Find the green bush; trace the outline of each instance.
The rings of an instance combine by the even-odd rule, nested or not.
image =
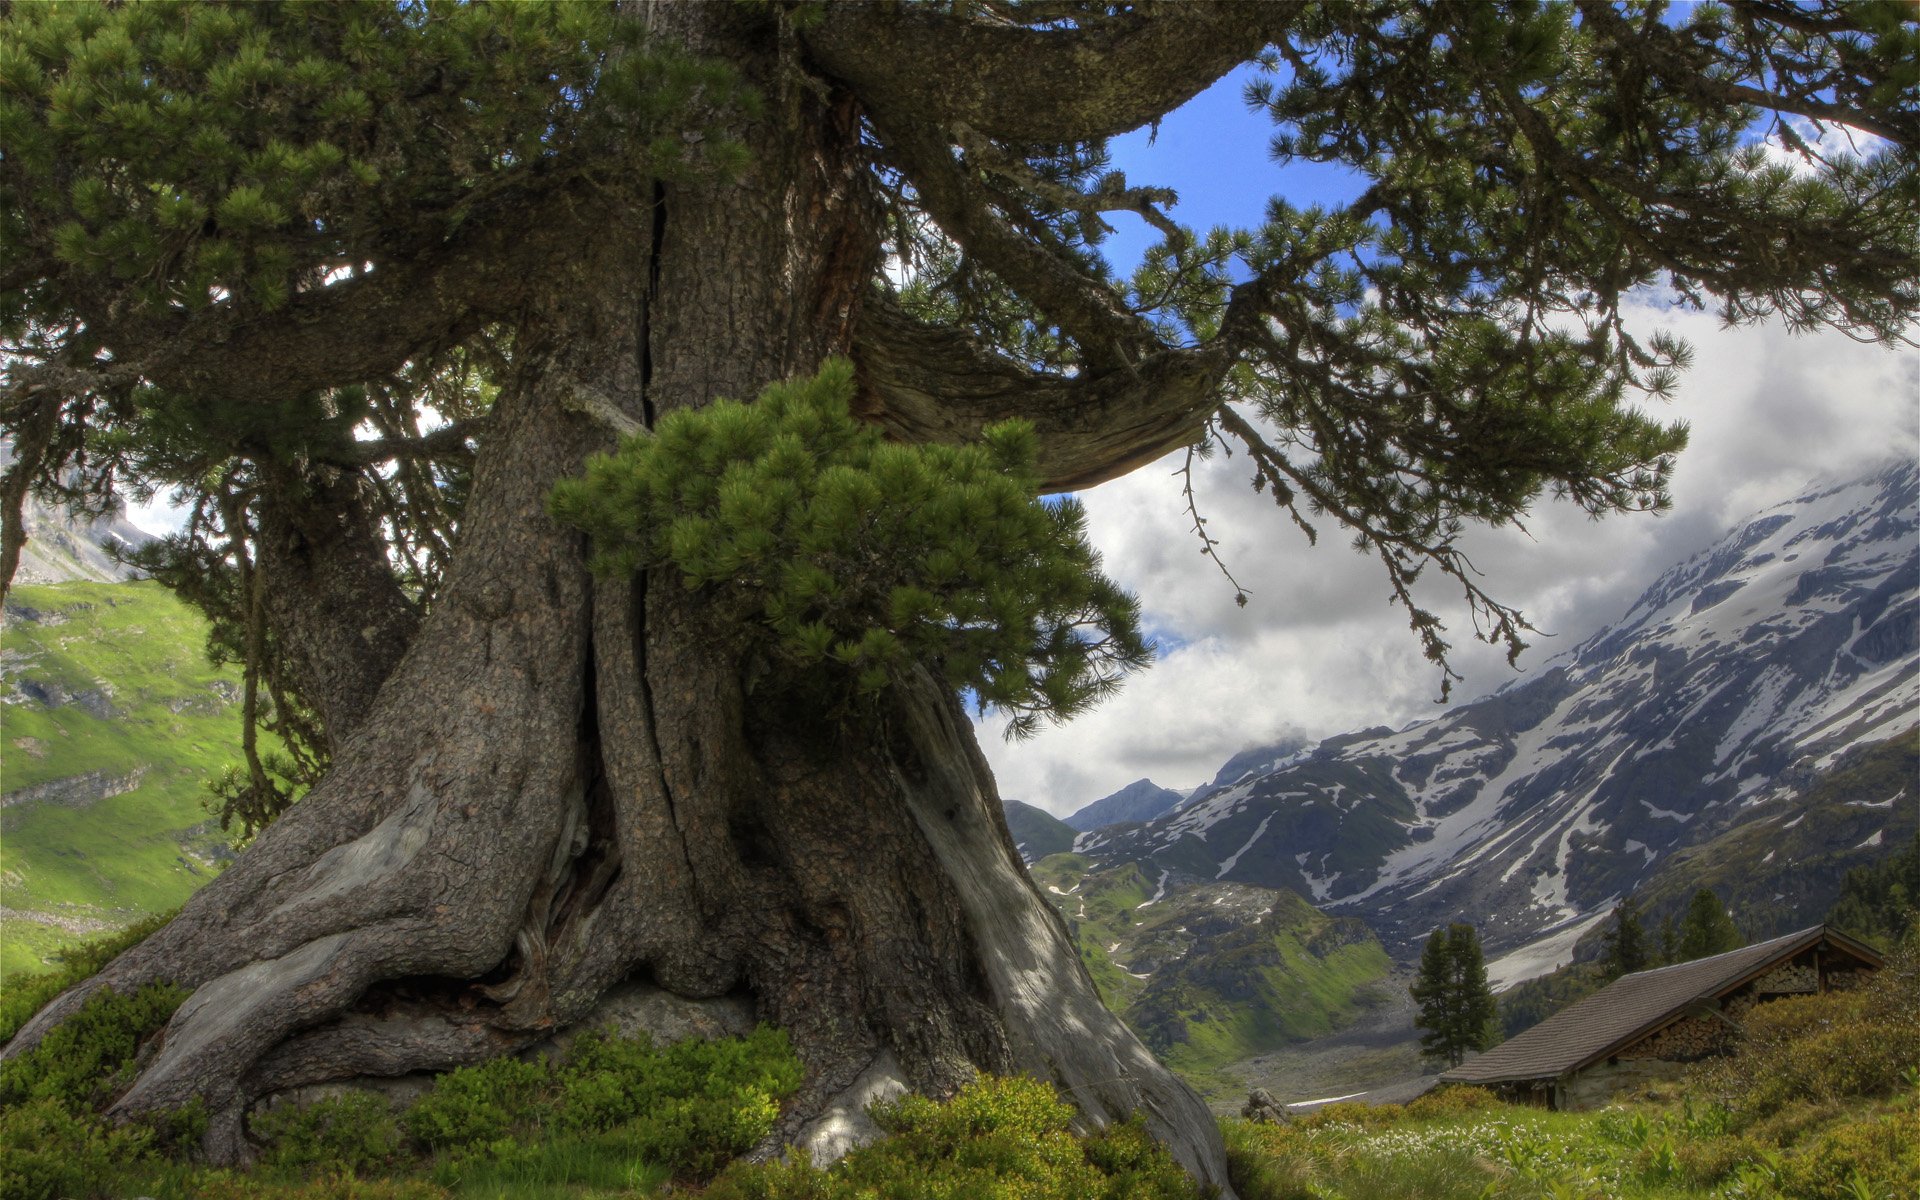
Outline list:
[[[483,1170],[545,1171],[518,1142],[547,1143],[549,1125],[583,1160],[595,1158],[606,1143],[623,1147],[631,1156],[685,1178],[706,1178],[769,1134],[779,1114],[779,1102],[799,1087],[803,1070],[784,1033],[763,1027],[744,1038],[710,1041],[692,1039],[658,1049],[647,1040],[591,1033],[578,1038],[560,1065],[506,1058],[450,1072],[401,1120],[408,1134],[425,1146],[450,1153],[446,1179],[462,1180]],[[547,1153],[535,1147],[535,1160]]]
[[[1887,967],[1858,992],[1787,998],[1757,1006],[1744,1017],[1746,1036],[1736,1054],[1703,1067],[1694,1077],[1694,1088],[1708,1093],[1748,1122],[1764,1118],[1795,1103],[1824,1103],[1888,1097],[1902,1090],[1907,1073],[1920,1067],[1920,933],[1918,929],[1890,959]]]
[[[344,1095],[326,1098],[305,1107],[285,1106],[260,1115],[251,1122],[251,1132],[268,1146],[262,1157],[263,1165],[311,1174],[322,1170],[355,1174],[383,1169],[398,1160],[405,1146],[400,1126],[385,1098],[367,1092],[351,1092]]]
[[[23,1025],[45,1005],[70,987],[95,975],[121,952],[142,941],[170,921],[176,912],[168,912],[144,919],[120,931],[89,941],[70,945],[57,953],[60,968],[48,974],[10,979],[6,993],[0,996],[0,1044],[8,1043]]]
[[[1502,1103],[1492,1092],[1480,1087],[1457,1085],[1438,1087],[1416,1098],[1403,1107],[1405,1118],[1419,1120],[1452,1118],[1500,1107]]]
[[[1910,1110],[1889,1112],[1875,1119],[1844,1122],[1824,1131],[1783,1160],[1772,1182],[1784,1200],[1826,1200],[1830,1198],[1920,1196],[1920,1114]]]
[[[873,1117],[892,1137],[854,1151],[828,1170],[816,1170],[804,1161],[774,1164],[735,1164],[707,1191],[707,1200],[1157,1200],[1192,1200],[1199,1193],[1190,1178],[1138,1124],[1125,1124],[1083,1139],[1070,1132],[1074,1111],[1048,1085],[1029,1079],[982,1077],[945,1103],[914,1096],[874,1108]]]
[[[0,1200],[51,1200],[92,1195],[126,1168],[147,1157],[153,1134],[139,1126],[113,1127],[86,1112],[77,1112],[56,1096],[47,1095],[0,1106]]]
[[[402,1122],[408,1134],[432,1148],[462,1149],[504,1138],[518,1125],[531,1122],[539,1099],[550,1083],[550,1071],[545,1062],[500,1058],[440,1075],[431,1092],[406,1112]]]
[[[82,1007],[48,1032],[32,1051],[0,1065],[0,1106],[15,1105],[31,1099],[52,1099],[77,1113],[93,1110],[121,1081],[143,1041],[163,1026],[188,993],[174,986],[155,982],[127,995],[101,988]]]

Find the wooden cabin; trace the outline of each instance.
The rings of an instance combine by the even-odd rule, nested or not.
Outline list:
[[[1472,1084],[1489,1088],[1509,1100],[1561,1109],[1583,1109],[1603,1104],[1619,1091],[1678,1075],[1690,1063],[1728,1051],[1739,1035],[1741,1018],[1756,1005],[1778,998],[1853,988],[1885,963],[1878,952],[1858,940],[1822,925],[1711,957],[1627,975],[1485,1053],[1441,1075],[1441,1082]]]

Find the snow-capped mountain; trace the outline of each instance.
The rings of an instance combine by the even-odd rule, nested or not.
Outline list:
[[[1074,848],[1100,864],[1133,860],[1154,873],[1292,887],[1332,913],[1362,916],[1402,953],[1440,920],[1473,919],[1495,952],[1535,947],[1527,962],[1555,956],[1606,915],[1616,898],[1657,881],[1669,862],[1729,844],[1729,831],[1763,821],[1791,829],[1807,819],[1809,788],[1872,744],[1913,740],[1920,710],[1920,467],[1904,462],[1850,483],[1818,489],[1759,513],[1711,548],[1666,572],[1621,619],[1523,681],[1398,732],[1381,729],[1343,736],[1238,777],[1148,824],[1081,834]],[[1819,815],[1796,835],[1802,848],[1810,830],[1858,840],[1854,858],[1866,862],[1884,838],[1911,836],[1915,805],[1850,789],[1844,821]],[[1920,782],[1893,771],[1885,785],[1920,802]],[[1787,871],[1792,856],[1784,852],[1753,864],[1754,871]]]

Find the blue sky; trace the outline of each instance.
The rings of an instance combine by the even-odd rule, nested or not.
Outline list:
[[[1171,788],[1198,784],[1236,751],[1294,733],[1316,738],[1436,715],[1437,681],[1375,563],[1353,553],[1337,529],[1327,529],[1314,549],[1248,484],[1244,463],[1217,456],[1197,470],[1199,496],[1223,554],[1252,597],[1243,610],[1191,534],[1174,457],[1082,494],[1091,536],[1111,574],[1141,597],[1146,626],[1162,640],[1160,660],[1101,708],[1022,743],[1003,741],[1004,720],[988,715],[978,729],[1003,794],[1064,815],[1145,776]],[[1528,518],[1528,531],[1479,531],[1468,541],[1487,590],[1533,617],[1545,634],[1519,663],[1530,672],[1620,615],[1661,572],[1718,539],[1736,522],[1822,478],[1850,478],[1893,456],[1920,457],[1920,352],[1861,345],[1839,334],[1792,335],[1775,323],[1727,331],[1710,315],[1682,311],[1657,289],[1633,298],[1626,314],[1640,334],[1666,328],[1693,343],[1697,361],[1662,416],[1692,423],[1693,444],[1680,458],[1671,513],[1592,521],[1565,506],[1542,505]],[[1225,79],[1164,120],[1155,138],[1140,130],[1110,144],[1115,162],[1134,186],[1172,186],[1181,197],[1172,217],[1194,228],[1256,225],[1276,192],[1296,205],[1339,202],[1357,193],[1351,173],[1315,164],[1274,165],[1267,151],[1270,124],[1240,98],[1250,68]],[[1473,641],[1471,621],[1450,593],[1432,588],[1422,597],[1448,620],[1460,672],[1455,700],[1470,699],[1517,677],[1500,651]],[[1156,236],[1139,219],[1120,213],[1102,253],[1124,274]]]
[[[1299,208],[1316,203],[1330,206],[1353,200],[1364,186],[1357,174],[1340,165],[1299,162],[1278,166],[1266,150],[1274,126],[1265,114],[1248,110],[1243,98],[1246,83],[1261,73],[1250,65],[1233,72],[1163,120],[1157,132],[1145,127],[1108,143],[1114,166],[1126,172],[1130,185],[1175,187],[1180,201],[1171,214],[1178,222],[1203,232],[1218,225],[1251,229],[1262,222],[1269,196],[1280,195]],[[1117,214],[1112,221],[1117,233],[1101,247],[1111,263],[1124,274],[1159,236],[1142,220],[1130,214]]]

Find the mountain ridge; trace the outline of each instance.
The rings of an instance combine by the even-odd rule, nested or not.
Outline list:
[[[1623,895],[1662,878],[1667,859],[1759,820],[1785,826],[1801,796],[1852,751],[1911,735],[1920,705],[1920,467],[1903,461],[1858,479],[1809,489],[1738,524],[1722,540],[1662,573],[1620,618],[1521,681],[1400,730],[1374,729],[1341,735],[1205,790],[1148,824],[1083,834],[1075,849],[1100,865],[1128,860],[1181,877],[1293,888],[1334,914],[1361,916],[1403,958],[1436,922],[1477,914],[1491,955],[1512,955],[1556,938],[1553,954],[1565,953]],[[1800,846],[1837,870],[1849,847]],[[1859,822],[1833,822],[1832,835]]]

